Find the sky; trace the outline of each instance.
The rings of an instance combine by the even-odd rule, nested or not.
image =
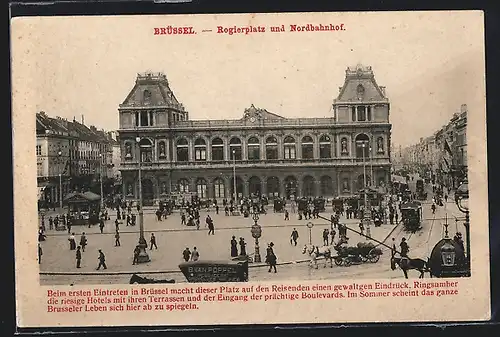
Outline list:
[[[108,130],[118,130],[118,107],[133,88],[137,73],[149,71],[165,73],[176,96],[189,112],[191,119],[233,119],[242,117],[244,109],[252,105],[288,117],[331,117],[331,106],[344,82],[346,67],[360,64],[372,66],[377,83],[385,87],[391,106],[390,121],[393,125],[392,141],[395,146],[413,144],[423,137],[429,136],[447,122],[462,104],[467,104],[471,114],[484,112],[484,61],[483,20],[481,12],[453,12],[325,13],[220,15],[89,17],[52,17],[15,19],[12,24],[13,85],[14,99],[22,101],[23,113],[30,114],[44,110],[48,115],[80,120],[84,114],[85,124]],[[308,24],[344,24],[346,30],[332,32],[270,33],[269,25]],[[250,26],[266,26],[266,32],[243,35],[216,34],[217,27]],[[169,26],[194,26],[197,35],[153,35],[154,28]],[[210,28],[213,32],[201,32]]]

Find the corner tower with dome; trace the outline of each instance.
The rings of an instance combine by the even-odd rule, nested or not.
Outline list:
[[[390,179],[390,145],[391,125],[389,121],[389,102],[385,94],[385,88],[377,85],[371,67],[358,66],[346,68],[346,77],[337,97],[333,102],[333,116],[323,117],[287,118],[253,105],[242,109],[242,118],[232,120],[190,120],[188,113],[173,92],[165,74],[138,74],[134,86],[118,109],[120,123],[119,132],[123,194],[127,200],[137,200],[139,195],[138,171],[140,155],[142,172],[142,192],[144,205],[152,205],[172,194],[179,193],[197,194],[201,198],[232,198],[235,185],[238,198],[252,194],[264,195],[269,198],[282,197],[321,196],[325,197],[350,196],[363,188],[365,172],[368,185],[385,186]],[[307,111],[303,116],[322,115],[323,111]],[[236,183],[234,185],[233,168],[236,172]]]

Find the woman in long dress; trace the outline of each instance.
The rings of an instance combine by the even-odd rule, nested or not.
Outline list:
[[[237,246],[238,244],[235,238],[235,236],[232,236],[231,243],[231,257],[235,257],[238,256],[238,250]]]
[[[244,240],[245,239],[241,237],[239,242],[240,246],[240,255],[244,256],[248,255],[246,253],[246,244]]]

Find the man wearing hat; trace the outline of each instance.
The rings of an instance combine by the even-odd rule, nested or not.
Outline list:
[[[400,253],[401,257],[405,257],[405,258],[409,257],[407,255],[409,251],[409,247],[406,241],[406,238],[402,238],[400,245],[401,252]]]
[[[272,272],[271,271],[273,268],[275,273],[277,272],[276,267],[276,265],[277,259],[273,249],[274,243],[272,242],[269,244],[268,245],[266,257],[266,261],[269,265],[269,269],[268,272]]]

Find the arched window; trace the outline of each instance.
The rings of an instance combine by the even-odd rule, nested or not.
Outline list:
[[[284,159],[296,159],[296,145],[294,137],[288,136],[284,138]]]
[[[302,151],[302,159],[313,159],[314,157],[314,143],[312,137],[308,136],[304,136],[302,139],[301,143]]]
[[[355,141],[356,145],[356,157],[359,158],[364,158],[364,160],[368,160],[369,158],[369,154],[370,144],[369,137],[365,134],[360,134],[356,137]]]
[[[225,198],[225,187],[224,180],[219,178],[216,178],[214,181],[214,197],[217,198]]]
[[[220,138],[214,138],[212,141],[212,161],[223,161],[224,159],[224,147],[223,140]]]
[[[366,121],[366,110],[365,106],[358,106],[357,109],[357,121]]]
[[[315,181],[313,177],[309,176],[305,176],[303,180],[303,196],[308,197],[314,197],[315,195]]]
[[[158,157],[159,159],[163,159],[166,158],[166,145],[165,141],[159,141],[158,144]]]
[[[151,141],[147,138],[142,138],[139,143],[141,159],[141,162],[146,163],[152,162],[153,152],[153,145]]]
[[[258,138],[256,137],[251,137],[248,141],[248,147],[247,145],[248,151],[248,160],[260,160],[260,142]]]
[[[240,139],[236,137],[233,137],[230,141],[229,145],[230,147],[230,156],[231,160],[242,160],[242,143]]]
[[[331,148],[331,138],[327,135],[322,135],[319,140],[320,159],[328,159],[332,157]]]
[[[189,191],[189,181],[186,179],[181,179],[178,181],[178,185],[177,188],[179,192],[184,193],[188,193]]]
[[[269,160],[274,160],[278,159],[278,148],[277,139],[273,136],[271,136],[266,139],[266,159]]]
[[[198,198],[203,199],[205,199],[207,196],[207,183],[205,179],[201,178],[198,178],[196,182],[196,191]]]
[[[206,143],[204,139],[202,138],[197,138],[195,141],[194,145],[195,155],[195,161],[206,161]]]
[[[189,156],[188,143],[187,139],[183,138],[182,138],[177,141],[176,147],[177,161],[180,162],[185,162],[189,161]]]

